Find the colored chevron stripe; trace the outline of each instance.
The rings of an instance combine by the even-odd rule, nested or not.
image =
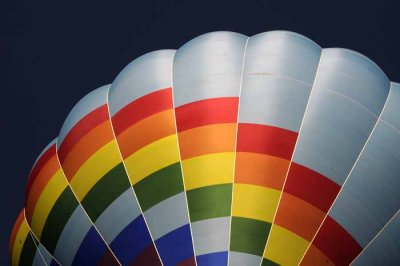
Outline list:
[[[296,34],[279,31],[248,37],[237,33],[216,32],[199,36],[178,50],[165,50],[149,53],[130,63],[112,83],[91,92],[77,103],[63,124],[58,137],[41,152],[30,173],[25,194],[25,210],[18,216],[10,237],[10,261],[12,265],[232,265],[368,265],[373,264],[396,265],[400,258],[400,249],[396,238],[399,234],[400,182],[398,175],[400,171],[400,85],[389,81],[382,71],[368,59],[352,51],[341,49],[323,49],[308,39]]]
[[[62,164],[63,169],[71,183],[71,187],[87,214],[94,223],[106,242],[112,248],[114,253],[121,262],[127,263],[142,253],[147,246],[133,247],[130,242],[126,241],[117,245],[112,245],[116,239],[137,239],[135,231],[125,229],[136,219],[141,219],[140,209],[137,203],[122,161],[117,143],[114,139],[112,126],[108,114],[108,106],[106,104],[94,110],[88,109],[84,117],[79,120],[66,135],[60,147],[71,138],[75,140],[68,143],[76,145],[70,147],[65,144],[64,148],[69,150]],[[135,203],[130,209],[125,208],[125,216],[130,218],[123,223],[117,222],[118,214],[121,204],[121,199],[127,199]],[[146,225],[139,235],[143,238],[151,238]],[[84,98],[76,108],[91,100]],[[73,112],[69,117],[78,117]],[[68,117],[66,124],[71,124]],[[159,264],[156,258],[154,263]],[[109,223],[107,219],[114,222]]]
[[[279,197],[288,168],[290,159],[292,155],[297,136],[296,132],[269,126],[244,123],[240,123],[238,127],[238,137],[235,173],[235,182],[232,207],[232,216],[230,246],[230,250],[234,252],[238,252],[234,261],[240,261],[240,254],[251,254],[261,257],[263,252],[278,203]]]
[[[184,189],[176,134],[174,113],[172,109],[172,97],[171,88],[156,91],[137,99],[130,103],[113,116],[112,121],[117,137],[118,144],[130,179],[134,189],[161,258],[165,265],[175,265],[194,257],[189,222],[186,210],[186,200],[183,193]],[[163,219],[159,220],[161,215]]]
[[[220,98],[203,100],[191,103],[178,107],[176,111],[178,134],[184,179],[187,197],[191,223],[205,224],[196,227],[199,234],[205,233],[207,229],[205,227],[208,221],[231,215],[232,181],[233,183],[236,134],[236,126],[238,98],[233,97],[229,98]],[[200,244],[194,239],[199,265],[209,260],[215,263],[225,261],[227,257],[225,252],[217,256],[215,250],[227,250],[227,244],[221,243],[220,247],[208,250],[209,255],[202,255]],[[228,225],[220,229],[225,231],[230,227]]]

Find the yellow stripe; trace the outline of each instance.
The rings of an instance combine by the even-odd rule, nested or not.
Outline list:
[[[229,183],[233,183],[234,160],[235,152],[226,152],[224,153],[218,153],[205,155],[192,158],[182,161],[182,167],[184,174],[185,189],[189,190],[201,187],[219,184]]]
[[[78,199],[81,201],[93,186],[108,172],[118,164],[122,162],[121,159],[116,141],[112,140],[101,148],[84,163],[74,176],[71,182],[71,186],[75,193]]]
[[[39,198],[35,207],[32,217],[31,223],[31,227],[36,236],[40,239],[43,228],[45,224],[47,218],[50,212],[56,201],[67,186],[66,180],[60,168],[51,178],[47,185],[46,185]]]
[[[271,231],[270,240],[269,238],[267,249],[265,250],[264,257],[277,263],[281,265],[298,265],[301,259],[309,244],[306,240],[284,228],[274,224]]]
[[[142,148],[134,153],[125,160],[125,164],[131,180],[131,183],[134,185],[147,176],[163,168],[179,161],[179,157],[176,134],[174,134],[156,141]]]
[[[233,210],[232,216],[243,217],[265,221],[271,223],[279,200],[280,191],[260,186],[252,185],[245,184],[235,183],[234,187]]]
[[[29,235],[29,228],[25,219],[24,219],[21,224],[15,239],[12,254],[12,265],[19,265],[19,262],[24,243],[25,243],[26,239]]]

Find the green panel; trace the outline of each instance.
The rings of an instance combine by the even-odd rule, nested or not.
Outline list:
[[[219,217],[230,216],[231,207],[232,189],[232,184],[223,184],[221,185],[217,185],[199,188],[187,191],[187,196],[190,216],[191,222],[213,218]]]
[[[40,241],[47,249],[51,253],[53,253],[60,235],[65,225],[76,208],[79,204],[71,190],[70,187],[66,187],[57,200],[50,212],[46,220],[41,237]]]
[[[143,212],[160,202],[166,199],[183,191],[184,190],[181,169],[180,163],[178,162],[162,169],[152,174],[141,180],[141,181],[134,185],[134,188]]]
[[[280,264],[274,262],[268,259],[264,258],[263,258],[261,266],[279,266]]]
[[[82,200],[82,205],[85,209],[89,217],[90,217],[94,223],[97,219],[109,205],[125,191],[130,187],[128,176],[126,174],[124,166],[122,162],[116,166],[112,169],[99,180]]]
[[[27,237],[25,240],[21,253],[20,258],[19,265],[24,265],[22,266],[28,265],[32,265],[34,257],[36,253],[37,248],[34,241],[33,240],[30,233],[28,233]]]
[[[231,227],[230,250],[245,253],[262,256],[265,246],[268,234],[270,230],[271,224],[269,223],[253,219],[246,218],[240,217],[232,217]]]

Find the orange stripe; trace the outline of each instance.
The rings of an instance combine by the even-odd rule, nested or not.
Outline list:
[[[311,245],[303,259],[300,265],[305,266],[324,265],[334,266],[335,264],[321,251],[313,245]]]
[[[48,162],[43,166],[41,170],[38,174],[27,196],[26,205],[26,217],[29,222],[31,221],[32,215],[35,208],[37,202],[43,190],[55,173],[59,170],[60,166],[56,155],[54,154]]]
[[[275,223],[291,231],[300,236],[310,242],[317,231],[325,216],[325,213],[320,210],[316,207],[306,202],[301,199],[284,192],[282,196],[277,214],[275,219]]]
[[[80,140],[69,153],[62,164],[63,169],[65,174],[70,182],[75,174],[83,164],[86,161],[98,150],[113,139],[113,135],[110,121],[108,120],[93,129]]]
[[[155,141],[170,135],[175,134],[176,131],[175,126],[174,115],[174,111],[171,109],[156,114],[142,120],[136,123],[127,129],[122,132],[117,138],[123,158],[125,159],[136,151],[145,146]]]
[[[289,161],[285,159],[280,158],[270,155],[266,155],[257,153],[237,152],[236,162],[235,181],[237,183],[241,183],[258,185],[279,190],[282,190],[283,185],[284,181],[289,165]]]
[[[10,238],[9,247],[10,257],[11,257],[14,244],[16,236],[22,223],[24,219],[24,210],[22,210],[19,214],[16,220],[12,230]]]
[[[236,127],[236,123],[227,123],[225,124],[216,124],[194,128],[178,133],[179,140],[179,144],[181,149],[181,156],[182,160],[202,155],[214,153],[235,151]]]

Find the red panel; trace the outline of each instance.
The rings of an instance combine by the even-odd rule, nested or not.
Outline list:
[[[254,124],[240,123],[238,130],[238,136],[237,151],[242,152],[251,152],[264,154],[271,155],[289,160],[291,159],[297,137],[297,133],[292,131],[276,127],[263,125]]]
[[[38,159],[30,173],[28,180],[27,186],[25,191],[25,195],[27,196],[37,176],[41,170],[43,168],[56,152],[56,144],[54,144],[44,152],[42,156]]]
[[[127,105],[114,115],[112,119],[114,131],[117,136],[123,131],[139,121],[154,114],[173,108],[172,90],[170,87],[165,89],[159,90],[139,98]]]
[[[187,104],[176,108],[176,116],[177,126],[178,132],[193,128],[212,124],[225,123],[236,123],[237,119],[238,109],[238,97],[227,97],[225,98],[216,98],[203,100]]]
[[[109,249],[106,249],[105,253],[103,255],[100,260],[97,264],[99,266],[116,266],[120,265],[116,260],[112,253],[111,253]]]
[[[160,266],[162,265],[159,258],[156,250],[154,245],[152,244],[151,244],[140,253],[134,260],[129,263],[129,266],[139,266],[143,265],[154,266]]]
[[[79,140],[94,128],[105,121],[109,119],[108,106],[104,104],[91,112],[85,116],[77,123],[73,127],[66,136],[60,146],[57,152],[58,152],[59,158],[61,163],[64,161],[68,154]]]
[[[22,223],[24,219],[24,210],[22,210],[19,214],[14,224],[11,234],[9,245],[10,259],[12,255],[12,252],[16,236]]]
[[[300,198],[312,204],[320,209],[326,213],[329,209],[334,200],[339,192],[341,187],[326,177],[308,168],[298,164],[292,162],[287,179],[285,184],[284,191]]]
[[[193,257],[190,258],[184,261],[179,263],[178,266],[194,266],[196,265],[195,258]]]
[[[356,257],[362,250],[362,248],[356,241],[344,228],[331,218],[328,215],[315,239],[312,244],[322,251],[335,265],[349,265]]]

